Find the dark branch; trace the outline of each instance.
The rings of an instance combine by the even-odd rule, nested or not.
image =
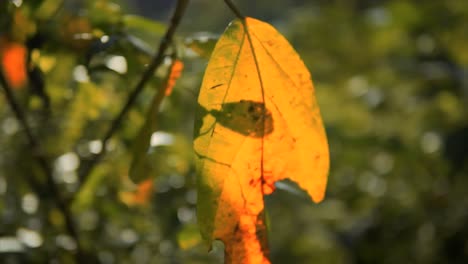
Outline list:
[[[28,124],[27,123],[26,117],[20,106],[17,102],[15,98],[11,88],[5,78],[3,71],[0,71],[0,84],[2,85],[3,91],[4,89],[6,99],[12,110],[16,118],[19,122],[23,128],[25,132],[30,145],[36,151],[38,147],[38,141],[34,136]]]
[[[125,104],[117,116],[113,121],[110,127],[102,139],[102,150],[97,154],[80,170],[79,175],[82,185],[86,182],[95,165],[101,160],[105,152],[109,139],[113,136],[120,126],[124,117],[133,105],[137,97],[142,91],[146,84],[153,76],[155,71],[162,63],[165,57],[165,53],[171,44],[173,39],[174,34],[183,16],[189,0],[179,0],[171,18],[169,26],[160,44],[157,52],[150,64],[130,94]]]
[[[224,0],[224,1],[231,10],[239,19],[244,20],[245,18],[245,17],[234,4],[231,0]]]

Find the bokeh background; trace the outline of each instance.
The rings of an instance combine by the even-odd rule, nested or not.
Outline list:
[[[315,204],[291,182],[281,184],[275,193],[267,197],[271,263],[468,263],[468,1],[352,0],[237,0],[238,7],[245,14],[271,23],[290,40],[311,71],[328,136],[331,154],[331,167],[326,199],[321,204]],[[138,187],[129,180],[128,171],[134,151],[132,145],[144,121],[152,97],[167,73],[167,65],[160,68],[126,118],[122,127],[111,141],[104,160],[98,165],[84,185],[80,185],[78,172],[92,155],[102,148],[101,138],[151,58],[164,32],[175,1],[45,0],[2,0],[0,4],[0,45],[3,59],[14,42],[21,57],[29,53],[27,80],[21,73],[9,75],[16,96],[53,167],[54,177],[64,197],[77,197],[71,205],[83,245],[102,263],[222,263],[222,244],[216,243],[209,253],[198,235],[195,206],[196,198],[194,168],[191,145],[197,94],[210,51],[217,37],[234,17],[221,0],[192,0],[176,36],[176,51],[185,68],[172,93],[163,104],[158,123],[158,131],[152,135],[147,172],[151,180]],[[64,232],[64,221],[46,193],[36,194],[27,183],[30,176],[44,181],[25,139],[24,132],[12,113],[2,92],[0,98],[0,263],[74,263],[75,241]]]

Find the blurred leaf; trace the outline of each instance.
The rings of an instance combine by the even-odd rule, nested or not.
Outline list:
[[[153,51],[151,47],[148,43],[137,37],[136,36],[128,35],[127,38],[128,42],[137,50],[149,56],[153,54]]]
[[[91,4],[92,2],[92,6],[89,10],[89,17],[93,24],[94,25],[98,25],[105,28],[117,24],[121,20],[123,13],[121,9],[120,5],[119,5],[113,1],[103,0],[97,0],[95,1],[90,1]]]
[[[13,88],[18,89],[23,88],[27,81],[26,58],[27,54],[27,50],[25,46],[21,43],[13,42],[9,40],[5,37],[0,37],[0,54],[2,69],[8,82]]]
[[[181,60],[175,59],[171,67],[170,68],[169,74],[165,91],[165,96],[169,96],[172,92],[177,80],[180,78],[183,70],[184,66],[183,62]]]
[[[35,11],[34,16],[39,20],[45,20],[50,19],[61,6],[62,5],[64,0],[44,0],[40,5]]]
[[[127,36],[130,43],[139,49],[145,51],[149,54],[153,54],[153,46],[162,38],[165,33],[167,27],[165,24],[138,16],[134,15],[126,15],[122,17],[122,22]]]
[[[33,21],[30,9],[26,8],[19,8],[14,11],[13,16],[12,27],[10,31],[10,35],[12,36],[12,39],[20,42],[25,43],[28,38],[36,32],[37,28],[35,21]]]
[[[273,192],[275,182],[287,178],[291,179],[304,189],[315,202],[320,202],[324,197],[329,165],[328,145],[309,72],[300,58],[288,42],[278,31],[268,24],[252,18],[247,18],[244,22],[236,20],[230,24],[216,45],[206,70],[198,100],[201,107],[197,114],[197,122],[202,127],[195,131],[194,148],[197,155],[198,193],[198,221],[204,239],[210,246],[214,239],[222,240],[226,248],[225,263],[269,263],[266,247],[266,229],[263,196]]]
[[[183,250],[187,250],[192,248],[200,244],[202,241],[200,234],[200,230],[198,228],[196,224],[186,224],[188,225],[184,225],[177,235],[177,240],[179,247]]]
[[[151,196],[154,190],[154,186],[153,179],[146,179],[138,184],[135,191],[123,191],[119,193],[119,196],[122,202],[123,202],[127,205],[132,207],[135,206],[146,206],[149,204]]]
[[[86,184],[81,187],[79,191],[76,195],[76,197],[73,201],[72,207],[73,211],[80,211],[85,209],[89,207],[95,203],[96,196],[96,192],[99,187],[105,178],[106,177],[105,172],[108,168],[104,167],[103,168],[99,168],[90,176],[88,181],[86,181]]]
[[[165,81],[154,97],[148,110],[145,122],[136,139],[133,148],[133,157],[129,173],[130,178],[135,182],[139,182],[148,178],[152,172],[150,163],[153,162],[148,155],[148,151],[152,134],[157,130],[158,114],[161,103],[165,96],[169,96],[174,86],[176,81],[180,76],[184,64],[179,60],[175,59],[170,67],[169,72]]]
[[[165,34],[166,29],[166,25],[162,23],[145,18],[140,16],[134,15],[124,15],[122,18],[123,23],[125,27],[128,31],[130,33],[141,32],[150,33],[156,36],[161,37]]]
[[[65,15],[60,22],[62,25],[59,29],[59,33],[62,41],[72,48],[78,51],[84,51],[88,49],[93,42],[94,37],[93,31],[93,27],[88,17],[84,16]]]
[[[201,35],[191,38],[187,38],[184,43],[187,48],[199,56],[206,59],[209,59],[218,39],[219,38],[212,35]]]

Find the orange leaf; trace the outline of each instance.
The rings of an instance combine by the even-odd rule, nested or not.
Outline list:
[[[153,181],[152,179],[148,179],[144,181],[143,181],[137,185],[137,189],[135,191],[131,192],[122,192],[119,194],[120,198],[123,202],[129,206],[142,206],[147,205],[150,199],[153,192]]]
[[[298,183],[300,187],[306,191],[315,202],[321,201],[324,195],[329,165],[329,157],[327,141],[309,72],[299,56],[281,34],[269,24],[247,17],[244,22],[236,20],[231,23],[218,42],[213,52],[204,77],[198,100],[199,106],[197,113],[194,147],[197,156],[198,192],[198,221],[203,237],[210,246],[213,239],[219,239],[224,242],[226,250],[226,263],[269,263],[266,242],[263,195],[273,193],[275,181],[288,178]]]
[[[26,59],[27,51],[26,47],[22,44],[8,41],[3,37],[0,41],[0,46],[1,62],[4,73],[7,80],[10,85],[14,88],[21,88],[25,85],[27,80],[26,65]]]
[[[172,64],[170,70],[169,76],[168,78],[166,87],[165,96],[169,96],[171,93],[174,87],[176,82],[181,75],[184,67],[183,61],[176,59]]]

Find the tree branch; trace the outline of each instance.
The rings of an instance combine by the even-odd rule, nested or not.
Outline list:
[[[245,18],[244,14],[243,16],[242,14],[239,10],[231,0],[224,0],[224,1],[226,4],[231,10],[239,19],[244,20]]]
[[[84,255],[80,243],[79,236],[74,223],[72,214],[61,195],[52,175],[52,170],[46,158],[41,151],[39,141],[34,135],[30,127],[27,122],[26,116],[22,109],[16,100],[12,91],[5,77],[2,69],[0,69],[0,83],[5,93],[6,100],[11,108],[16,118],[22,127],[26,135],[33,154],[33,157],[45,175],[46,179],[46,184],[45,189],[37,179],[32,176],[28,177],[27,180],[33,190],[39,197],[43,196],[44,192],[48,191],[51,195],[57,207],[63,216],[65,221],[66,232],[75,240],[77,245],[76,258],[77,262],[81,264],[84,259]]]
[[[170,24],[164,36],[161,41],[157,52],[150,64],[130,94],[125,104],[119,113],[113,121],[110,127],[102,139],[102,150],[97,154],[80,170],[79,175],[81,182],[81,186],[84,185],[96,164],[101,160],[104,154],[109,140],[119,128],[122,122],[124,117],[133,105],[137,97],[142,91],[146,84],[153,76],[155,71],[162,63],[164,59],[166,51],[172,42],[174,34],[182,18],[189,1],[190,0],[178,0],[177,4],[170,21]]]

